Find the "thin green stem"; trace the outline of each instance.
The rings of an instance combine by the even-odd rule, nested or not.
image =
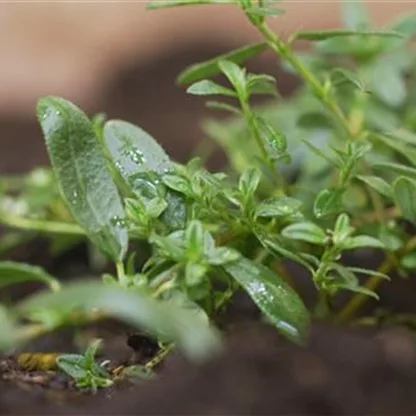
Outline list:
[[[241,100],[240,103],[244,116],[246,119],[248,123],[250,129],[265,160],[269,160],[269,156],[264,143],[259,133],[256,123],[254,115],[250,108],[249,104]]]
[[[368,296],[361,294],[357,294],[348,302],[335,318],[335,323],[344,323],[354,317],[359,311],[369,300]],[[397,259],[416,249],[416,235],[410,239],[402,250],[400,250],[397,256],[389,256],[380,266],[377,271],[384,274],[388,274],[396,267]],[[377,275],[373,275],[367,282],[364,287],[375,292],[384,280],[383,278]]]
[[[85,235],[84,231],[78,225],[70,223],[50,221],[44,220],[38,220],[26,218],[4,214],[0,214],[0,223],[5,225],[9,227],[16,228],[21,230],[38,232],[39,233],[65,234],[78,235]]]
[[[279,37],[271,30],[265,22],[256,25],[257,28],[274,51],[294,68],[309,86],[310,86],[317,97],[324,105],[343,129],[348,137],[352,136],[348,120],[335,100],[330,95],[327,88],[317,79],[287,45],[283,43]]]
[[[128,285],[128,281],[127,277],[125,273],[125,269],[124,264],[122,260],[121,260],[116,263],[116,269],[117,275],[119,282],[122,287],[127,287]]]

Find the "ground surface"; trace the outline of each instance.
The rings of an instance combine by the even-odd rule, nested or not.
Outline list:
[[[416,401],[414,395],[416,387],[416,343],[409,333],[395,330],[352,332],[320,327],[314,329],[310,345],[305,349],[290,344],[277,335],[273,329],[257,325],[241,328],[230,338],[225,353],[201,367],[196,367],[173,355],[165,364],[165,369],[158,380],[136,385],[124,385],[120,390],[101,393],[94,397],[79,394],[70,389],[63,391],[66,381],[57,382],[53,385],[30,381],[20,381],[19,385],[2,381],[0,391],[0,414],[179,414],[233,415],[250,414],[361,415],[408,415],[416,413]]]

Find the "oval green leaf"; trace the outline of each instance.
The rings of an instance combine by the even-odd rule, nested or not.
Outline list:
[[[21,302],[16,306],[15,311],[22,316],[29,316],[39,311],[52,310],[69,319],[74,310],[87,311],[98,310],[108,316],[112,316],[138,328],[145,330],[164,341],[174,342],[193,360],[203,360],[218,350],[220,346],[219,336],[216,330],[210,326],[208,320],[202,318],[201,314],[189,309],[170,303],[157,301],[147,295],[127,290],[117,286],[108,285],[92,280],[69,284],[57,293],[39,293]]]
[[[127,183],[134,186],[134,181],[137,175],[149,172],[155,172],[159,174],[165,173],[172,168],[172,163],[164,150],[149,134],[139,127],[127,122],[119,120],[109,120],[104,127],[104,137],[105,143],[119,173]]]
[[[193,84],[187,89],[187,93],[193,95],[203,96],[214,95],[219,95],[232,97],[236,97],[236,93],[232,90],[228,88],[222,86],[210,80],[202,80]]]
[[[39,101],[37,107],[37,114],[45,139],[50,159],[64,198],[73,217],[83,229],[99,250],[116,260],[122,259],[126,253],[128,241],[127,230],[121,225],[125,216],[123,206],[116,186],[96,135],[92,124],[88,118],[80,109],[70,102],[64,99],[56,97],[46,97]]]
[[[357,175],[356,178],[363,182],[367,185],[372,188],[378,192],[382,195],[391,198],[392,196],[392,188],[390,184],[389,184],[383,179],[379,177],[370,175]]]
[[[296,214],[301,215],[301,211],[304,204],[299,200],[284,196],[282,197],[275,197],[267,199],[258,204],[255,210],[255,216],[260,217],[271,218],[276,217],[276,218],[292,216]]]
[[[317,225],[311,222],[304,222],[300,223],[292,224],[282,230],[281,234],[288,239],[305,241],[313,244],[324,245],[327,237],[325,231]]]
[[[378,163],[373,163],[372,167],[381,171],[391,171],[397,173],[397,174],[407,176],[405,177],[416,179],[416,169],[403,164],[392,163],[388,162],[382,162]]]
[[[373,237],[365,235],[361,235],[357,236],[351,237],[343,244],[343,249],[346,250],[361,248],[375,248],[384,249],[385,247],[382,241]]]
[[[280,277],[264,266],[256,263],[246,258],[242,257],[238,260],[223,266],[226,272],[230,274],[244,289],[250,296],[263,313],[267,316],[275,327],[285,336],[295,342],[300,343],[304,343],[308,337],[310,324],[310,318],[309,313],[299,296]]]
[[[316,217],[319,218],[323,217],[339,212],[342,206],[342,198],[344,191],[341,189],[323,189],[317,196],[314,202],[313,210]]]
[[[184,70],[177,78],[177,83],[181,85],[187,85],[203,79],[212,77],[221,73],[218,63],[224,60],[230,61],[236,64],[242,64],[247,60],[265,51],[268,46],[266,42],[261,42],[242,47],[207,61],[193,65]]]
[[[283,133],[275,129],[267,120],[260,116],[256,116],[255,121],[260,137],[263,142],[269,157],[272,159],[279,159],[282,155],[286,153],[287,149],[287,140]]]
[[[16,284],[27,282],[40,282],[48,286],[51,290],[56,291],[60,290],[60,285],[59,281],[52,277],[44,270],[40,267],[26,264],[9,261],[0,262],[0,288]]]

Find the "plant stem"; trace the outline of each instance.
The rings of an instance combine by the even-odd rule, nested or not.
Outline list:
[[[128,280],[126,275],[123,261],[121,260],[116,263],[116,270],[118,279],[121,286],[126,288],[128,285]]]
[[[352,132],[348,121],[338,104],[328,93],[327,89],[309,70],[293,52],[290,47],[283,43],[279,38],[268,26],[264,21],[263,23],[256,25],[257,28],[264,37],[270,46],[277,54],[288,62],[301,76],[307,84],[309,84],[315,94],[340,125],[348,136],[352,136]]]
[[[240,103],[245,119],[246,119],[252,134],[253,135],[262,154],[265,160],[267,161],[269,160],[269,156],[262,139],[260,135],[256,124],[255,117],[248,103],[241,100]]]
[[[62,234],[81,235],[85,235],[84,231],[78,225],[70,223],[49,221],[45,220],[37,220],[4,214],[0,214],[0,223],[10,227],[28,231],[33,231],[41,233],[53,233]]]
[[[356,315],[361,308],[369,301],[368,295],[358,294],[351,299],[335,318],[335,323],[343,323],[349,320]],[[398,259],[394,256],[389,256],[379,267],[377,271],[384,274],[389,274],[395,267]],[[367,282],[364,287],[372,291],[375,291],[385,279],[378,276],[372,276]],[[416,235],[410,239],[404,248],[399,252],[397,257],[399,258],[416,249]]]
[[[335,323],[343,323],[348,321],[355,316],[362,307],[367,303],[369,299],[368,295],[358,294],[352,298],[335,318]],[[384,279],[378,276],[374,275],[367,281],[364,287],[369,290],[374,291],[378,288]],[[394,262],[390,259],[386,259],[379,267],[377,271],[382,273],[387,274],[393,270],[394,266]]]

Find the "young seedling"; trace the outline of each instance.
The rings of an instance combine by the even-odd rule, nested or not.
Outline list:
[[[82,390],[88,390],[95,393],[100,388],[106,388],[113,385],[113,381],[110,374],[105,367],[109,363],[104,361],[100,364],[97,363],[95,357],[102,341],[98,339],[91,343],[86,350],[84,355],[74,354],[65,354],[58,357],[57,362],[58,367],[75,381],[76,387]]]

